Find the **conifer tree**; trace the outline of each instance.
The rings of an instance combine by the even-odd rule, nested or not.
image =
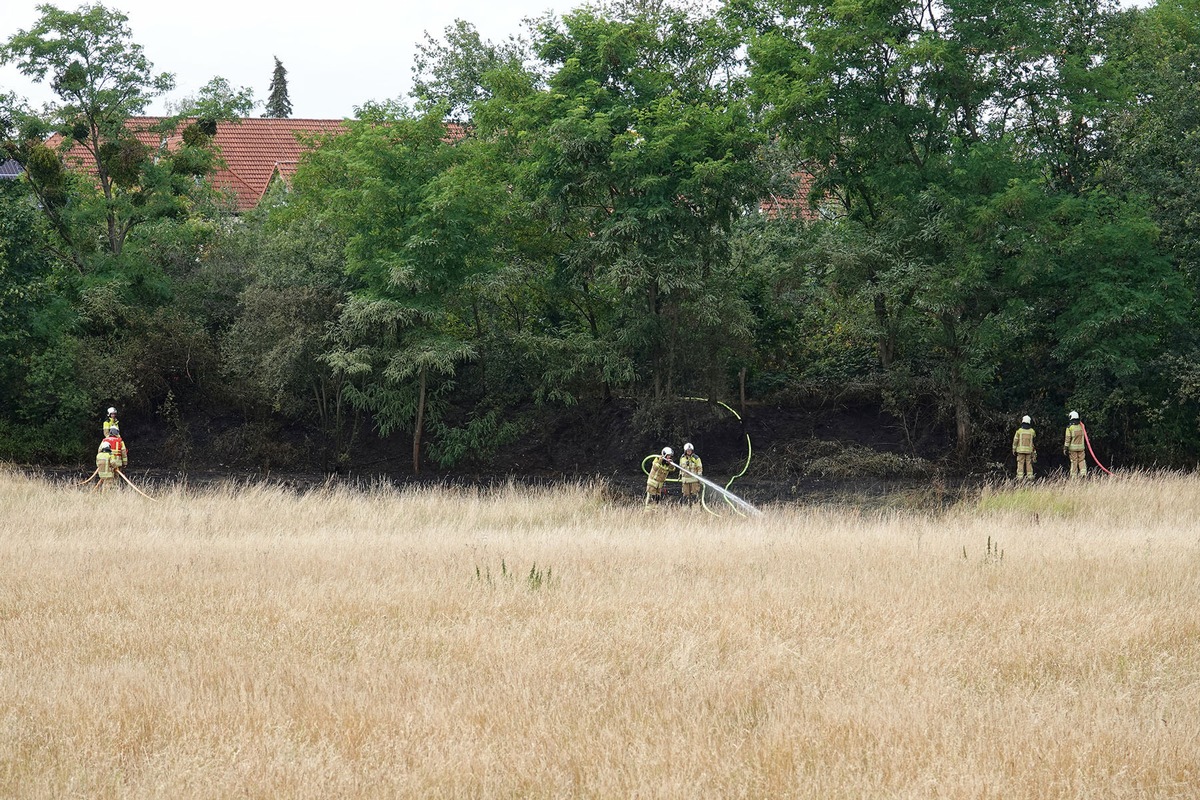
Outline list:
[[[291,116],[292,110],[292,105],[288,96],[286,76],[287,72],[279,59],[275,56],[275,65],[269,89],[270,94],[265,107],[263,117],[270,118],[287,118]]]

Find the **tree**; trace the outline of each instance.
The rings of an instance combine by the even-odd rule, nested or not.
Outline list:
[[[166,104],[173,116],[189,118],[194,118],[207,128],[206,133],[211,136],[216,130],[211,126],[220,121],[231,121],[245,117],[252,109],[255,104],[253,92],[248,86],[234,89],[227,79],[216,75],[193,96],[189,96],[175,103]]]
[[[696,10],[646,2],[594,8],[560,19],[549,16],[532,23],[528,53],[523,39],[497,46],[483,41],[466,22],[447,29],[444,43],[427,42],[415,83],[422,110],[471,124],[466,136],[455,145],[456,165],[436,182],[477,210],[464,236],[488,245],[470,258],[490,266],[470,274],[456,312],[471,324],[477,355],[468,366],[474,379],[475,421],[506,418],[528,402],[570,404],[582,397],[609,398],[616,392],[667,403],[681,394],[725,394],[750,341],[748,311],[727,257],[730,227],[758,198],[761,182],[756,135],[739,80],[735,34]]]
[[[835,197],[842,216],[827,226],[838,228],[835,281],[874,313],[879,365],[893,378],[918,375],[955,421],[959,454],[966,457],[974,435],[974,421],[1009,384],[1023,384],[1035,364],[1041,372],[1039,393],[1010,399],[1025,404],[1047,396],[1045,375],[1070,375],[1080,381],[1080,351],[1071,345],[1088,330],[1105,329],[1120,318],[1130,327],[1106,343],[1123,353],[1086,378],[1093,385],[1111,386],[1126,358],[1151,359],[1162,345],[1161,332],[1178,321],[1179,286],[1156,253],[1153,230],[1135,203],[1104,200],[1094,184],[1103,132],[1125,95],[1101,49],[1111,9],[1099,2],[1030,0],[1002,5],[974,0],[845,3],[838,0],[766,3],[737,6],[750,35],[751,83],[767,120],[815,177],[813,193]],[[1090,233],[1124,244],[1111,252],[1088,248],[1086,263],[1066,245]],[[1053,391],[1060,403],[1081,387],[1073,382]],[[1074,302],[1081,293],[1105,302]]]
[[[54,263],[45,244],[50,234],[19,180],[0,180],[0,394],[6,399],[0,410],[0,457],[28,460],[41,456],[69,456],[79,444],[78,416],[87,408],[89,398],[78,386],[73,367],[74,344],[67,335],[74,319],[69,306],[54,291]]]
[[[214,161],[206,138],[184,135],[182,147],[162,152],[156,145],[177,124],[174,119],[136,131],[128,120],[143,113],[150,101],[175,85],[170,73],[155,74],[140,45],[132,42],[125,15],[98,5],[84,6],[72,13],[49,5],[40,5],[41,18],[30,30],[17,32],[0,49],[0,63],[15,62],[19,70],[39,81],[49,80],[60,101],[41,115],[13,105],[7,110],[20,128],[16,156],[25,168],[26,177],[61,244],[60,254],[85,272],[97,250],[118,257],[132,229],[146,221],[186,213],[197,177],[208,173]],[[55,151],[43,142],[46,133],[58,133],[60,145]]]
[[[242,409],[248,425],[269,427],[281,420],[303,420],[310,450],[318,454],[327,470],[348,461],[357,431],[358,417],[345,397],[346,380],[325,362],[331,331],[346,300],[345,240],[320,221],[307,216],[290,217],[282,190],[277,187],[245,220],[206,255],[204,266],[216,284],[233,287],[228,323],[218,331],[225,396]],[[263,453],[258,460],[267,461],[271,454]]]
[[[600,345],[608,374],[623,376],[624,388],[659,401],[729,386],[730,358],[749,337],[745,310],[727,267],[731,224],[762,194],[762,176],[756,157],[762,144],[737,78],[737,39],[730,30],[690,9],[638,2],[609,10],[584,9],[538,25],[534,45],[546,77],[544,88],[531,81],[509,81],[509,90],[482,104],[477,115],[496,136],[508,137],[524,166],[517,186],[560,242],[553,264],[555,284],[567,289],[580,332]]]
[[[292,111],[292,104],[288,95],[288,89],[286,76],[287,72],[278,57],[274,57],[275,64],[269,88],[269,93],[264,112],[262,117],[275,118],[290,118]]]
[[[474,26],[464,20],[458,19],[444,30],[444,41],[437,41],[426,31],[425,41],[417,44],[414,58],[412,95],[418,102],[418,109],[424,111],[440,110],[446,119],[458,122],[467,122],[473,106],[493,95],[495,72],[507,70],[520,71],[526,54],[525,42],[515,39],[503,44],[497,44],[482,39]]]
[[[488,209],[445,184],[464,152],[447,139],[447,130],[439,115],[418,116],[400,105],[367,106],[346,132],[327,141],[308,157],[295,178],[296,198],[288,213],[312,216],[346,239],[347,274],[357,283],[332,334],[335,345],[325,358],[337,374],[350,380],[347,396],[362,410],[372,414],[381,436],[404,428],[413,432],[413,470],[419,473],[425,427],[438,416],[438,403],[451,386],[458,364],[476,355],[463,327],[451,310],[467,278],[483,266],[476,256],[487,245],[472,235],[476,217]]]
[[[1150,6],[1123,12],[1109,38],[1109,56],[1130,88],[1129,101],[1107,131],[1106,161],[1102,166],[1100,181],[1112,195],[1138,197],[1160,231],[1160,251],[1170,256],[1176,270],[1185,278],[1194,299],[1200,287],[1200,165],[1195,156],[1195,143],[1200,137],[1200,102],[1195,89],[1200,80],[1200,6],[1193,0],[1162,0]],[[1152,371],[1171,386],[1171,401],[1160,405],[1153,445],[1155,454],[1177,463],[1193,461],[1197,442],[1197,421],[1200,417],[1200,345],[1194,334],[1199,307],[1193,303],[1188,335],[1175,335],[1172,353]]]
[[[125,16],[95,4],[70,13],[43,4],[39,21],[27,31],[19,31],[0,47],[0,57],[32,77],[50,83],[59,100],[37,113],[15,100],[5,109],[17,129],[11,149],[24,168],[21,185],[35,196],[49,233],[43,244],[54,257],[52,284],[58,325],[30,358],[26,381],[33,395],[62,397],[61,407],[31,406],[35,418],[64,418],[70,413],[84,414],[94,398],[148,411],[202,399],[208,377],[215,374],[216,350],[204,303],[194,303],[185,281],[219,230],[200,221],[202,214],[221,212],[204,180],[217,162],[211,139],[217,120],[249,109],[247,90],[234,91],[224,79],[215,78],[175,116],[159,120],[141,117],[148,103],[174,85],[170,75],[154,73],[140,46],[132,41]],[[79,418],[69,421],[79,431]]]
[[[1196,216],[1200,203],[1200,164],[1194,156],[1194,142],[1200,134],[1200,102],[1194,89],[1200,80],[1200,6],[1191,0],[1162,0],[1149,8],[1130,10],[1121,15],[1119,26],[1112,37],[1111,55],[1131,88],[1131,100],[1109,129],[1108,159],[1101,180],[1114,191],[1144,196],[1154,220],[1162,230],[1165,248],[1175,256],[1178,268],[1188,276],[1193,286],[1200,289],[1200,232]]]

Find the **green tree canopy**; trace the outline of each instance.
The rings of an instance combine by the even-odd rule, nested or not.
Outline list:
[[[491,124],[518,138],[524,166],[520,187],[553,233],[564,238],[556,260],[557,280],[577,293],[576,307],[586,309],[593,331],[598,305],[609,326],[599,334],[634,367],[637,378],[628,388],[662,399],[727,384],[727,362],[706,355],[733,352],[726,344],[745,340],[744,308],[728,282],[728,239],[731,226],[763,193],[763,177],[758,156],[763,143],[738,79],[737,37],[714,20],[687,9],[644,3],[603,12],[587,8],[540,24],[534,40],[546,85],[512,82],[515,94],[499,96],[489,104],[513,109],[510,119],[499,113]]]
[[[60,254],[83,271],[90,267],[97,250],[118,257],[132,228],[149,220],[186,213],[197,176],[207,174],[214,162],[206,140],[185,137],[182,147],[163,152],[155,145],[176,121],[136,131],[128,120],[143,113],[150,101],[174,86],[171,74],[155,74],[140,45],[133,43],[125,15],[96,4],[69,13],[50,5],[38,6],[41,16],[32,29],[19,31],[0,47],[0,62],[13,63],[25,74],[41,82],[48,81],[60,101],[40,113],[9,107],[18,129],[16,156],[25,168],[26,177],[62,245]],[[52,132],[58,135],[58,150],[48,148],[44,137]]]
[[[968,454],[976,415],[999,399],[1029,405],[1127,381],[1126,359],[1153,359],[1164,350],[1163,333],[1180,323],[1181,287],[1156,251],[1156,233],[1137,204],[1103,196],[1096,187],[1096,172],[1103,159],[1103,133],[1122,107],[1127,91],[1103,53],[1114,10],[1102,2],[1031,0],[999,6],[978,0],[876,3],[823,0],[796,3],[767,1],[733,7],[750,34],[751,86],[767,120],[814,176],[813,192],[837,200],[840,250],[832,251],[835,284],[873,312],[880,364],[894,376],[921,376],[955,419],[960,455]],[[1023,397],[1006,394],[1004,376],[1027,375],[1031,363],[1043,370]],[[1111,352],[1106,360],[1073,345],[1082,338]],[[1086,247],[1086,260],[1070,243],[1098,239],[1112,248]],[[1050,335],[1060,343],[1051,353],[1041,347]],[[1123,319],[1122,331],[1108,328]]]

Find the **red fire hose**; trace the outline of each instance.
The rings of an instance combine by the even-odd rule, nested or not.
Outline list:
[[[1086,445],[1091,456],[1096,465],[1107,474],[1112,475],[1113,473],[1102,464],[1095,455],[1087,433],[1086,427],[1081,420],[1080,425],[1083,430]]]

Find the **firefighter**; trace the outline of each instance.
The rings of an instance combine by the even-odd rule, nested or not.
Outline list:
[[[114,424],[108,427],[107,435],[103,441],[109,445],[112,455],[114,468],[119,469],[124,468],[128,463],[128,457],[127,448],[121,437],[119,426]]]
[[[107,491],[110,486],[115,484],[117,476],[116,471],[116,459],[113,455],[109,441],[105,439],[100,445],[96,457],[96,475],[98,480],[97,487],[101,492]]]
[[[1033,465],[1036,461],[1035,431],[1031,424],[1031,418],[1028,414],[1022,417],[1021,424],[1013,435],[1012,450],[1016,458],[1016,475],[1018,479],[1033,480]]]
[[[695,453],[692,443],[686,443],[683,448],[683,454],[679,463],[680,467],[690,472],[681,471],[682,498],[685,503],[694,504],[699,498],[701,491],[701,483],[698,478],[688,474],[702,475],[703,467],[701,459]]]
[[[110,427],[119,426],[117,418],[117,409],[114,407],[109,407],[107,410],[108,417],[103,421],[103,432],[106,438],[109,434]]]
[[[671,473],[677,470],[677,466],[673,462],[673,450],[669,447],[664,447],[659,455],[655,456],[652,463],[648,474],[646,488],[646,508],[651,503],[659,503],[665,494],[665,482]]]
[[[1087,476],[1087,466],[1085,454],[1086,444],[1083,424],[1077,411],[1071,411],[1068,416],[1069,423],[1066,429],[1063,447],[1063,454],[1069,457],[1070,463],[1069,474],[1071,478]]]

